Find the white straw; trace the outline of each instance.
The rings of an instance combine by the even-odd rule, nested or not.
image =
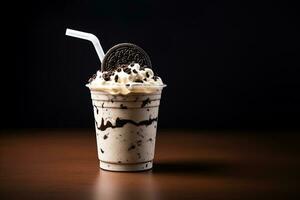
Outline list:
[[[94,35],[90,33],[83,32],[70,29],[66,29],[66,35],[86,40],[88,40],[93,43],[94,47],[95,47],[96,51],[101,63],[102,63],[104,56],[105,55],[101,45],[97,37]]]

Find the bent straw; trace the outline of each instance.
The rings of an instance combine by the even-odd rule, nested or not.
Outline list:
[[[74,37],[82,39],[87,40],[93,43],[94,48],[95,46],[96,51],[101,63],[102,63],[103,59],[105,55],[101,45],[97,37],[94,35],[93,34],[79,31],[70,29],[67,28],[65,34],[68,36]]]

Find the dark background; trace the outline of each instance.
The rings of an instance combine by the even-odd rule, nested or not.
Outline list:
[[[98,36],[105,51],[119,42],[130,42],[141,46],[150,56],[154,69],[168,86],[164,91],[160,111],[159,128],[240,129],[299,129],[300,111],[300,99],[299,40],[297,8],[291,1],[261,1],[257,3],[253,1],[187,1],[147,1],[143,0],[127,1],[83,1],[72,1],[35,1],[11,2],[7,7],[8,14],[2,17],[2,34],[4,57],[1,76],[2,93],[1,98],[2,103],[1,114],[3,118],[1,128],[94,128],[90,94],[85,85],[89,77],[99,69],[100,65],[97,55],[91,43],[78,39],[65,36],[65,29],[69,28],[89,32]]]

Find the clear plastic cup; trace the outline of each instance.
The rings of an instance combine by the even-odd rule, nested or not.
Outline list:
[[[111,171],[138,171],[151,169],[153,164],[157,127],[159,107],[162,89],[163,87],[156,86],[156,90],[153,92],[148,94],[144,93],[131,93],[127,95],[122,95],[118,94],[114,95],[106,92],[91,89],[91,95],[94,111],[98,157],[100,161],[100,168]]]

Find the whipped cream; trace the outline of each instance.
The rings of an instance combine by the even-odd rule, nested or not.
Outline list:
[[[154,72],[149,68],[141,68],[138,63],[134,63],[129,65],[124,65],[111,72],[103,72],[99,71],[91,78],[86,86],[90,88],[90,90],[95,90],[100,91],[107,92],[111,94],[119,94],[126,95],[130,93],[152,93],[161,91],[163,87],[165,87],[160,77],[154,75]]]

